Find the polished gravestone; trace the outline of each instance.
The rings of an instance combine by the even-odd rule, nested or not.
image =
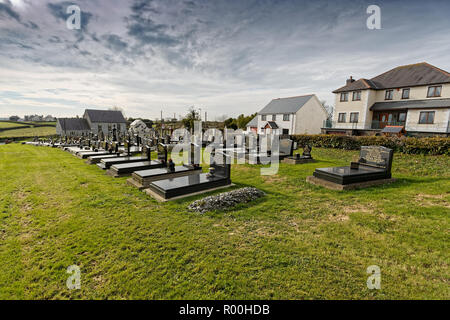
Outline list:
[[[289,156],[283,159],[283,163],[292,164],[300,164],[316,162],[312,157],[311,154],[312,149],[313,148],[308,145],[306,145],[303,150],[303,155],[297,154],[293,156]]]
[[[145,161],[147,160],[147,156],[127,156],[123,157],[119,157],[111,158],[101,159],[100,163],[97,164],[98,167],[104,170],[105,170],[109,169],[112,165],[128,163],[139,162]]]
[[[325,168],[317,168],[311,177],[307,177],[307,181],[316,184],[332,189],[341,190],[361,188],[380,184],[389,183],[395,181],[391,175],[391,171],[393,155],[393,150],[384,147],[374,146],[361,146],[360,156],[358,162],[352,162],[350,166]]]
[[[130,175],[136,171],[153,169],[166,167],[167,163],[167,157],[168,155],[167,148],[164,144],[160,144],[157,146],[158,160],[152,161],[151,158],[151,150],[149,146],[146,146],[146,157],[145,161],[141,161],[124,163],[113,164],[107,172],[107,174],[114,177],[118,177]]]
[[[210,172],[208,173],[202,173],[169,179],[162,180],[151,182],[148,188],[145,192],[160,201],[166,201],[194,195],[215,190],[219,188],[223,188],[231,186],[231,182],[230,173],[231,169],[230,158],[220,151],[211,155]]]
[[[278,151],[272,150],[272,146],[268,145],[265,150],[258,149],[257,151],[246,153],[246,159],[251,164],[267,164],[274,160],[274,159],[278,158],[278,160],[282,160],[287,157],[292,156],[294,143],[291,139],[279,139],[279,146]]]
[[[142,148],[142,155],[140,156],[133,156],[133,157],[129,154],[125,156],[123,156],[108,158],[101,159],[99,163],[96,163],[98,167],[104,170],[109,170],[112,165],[129,163],[146,161],[149,159],[150,155],[150,149],[148,148]],[[109,145],[108,149],[112,151],[111,152],[115,153],[119,153],[119,149],[118,144],[113,143]]]
[[[166,168],[161,168],[137,171],[133,172],[131,178],[127,180],[127,183],[132,186],[139,188],[141,190],[149,187],[151,182],[161,180],[168,179],[202,173],[202,169],[199,165],[195,163],[196,156],[196,152],[199,160],[200,155],[199,152],[201,151],[199,146],[192,143],[190,147],[191,148],[188,159],[188,164],[179,166],[175,166],[170,159]]]
[[[97,155],[93,156],[89,156],[85,162],[87,163],[85,164],[98,164],[103,159],[110,159],[127,156],[123,154],[113,153],[112,154],[108,153],[108,154]]]
[[[95,151],[89,150],[91,151],[80,151],[76,153],[76,156],[81,159],[86,159],[90,157],[91,156],[97,156],[108,155],[112,153],[110,152],[105,150],[101,150]]]

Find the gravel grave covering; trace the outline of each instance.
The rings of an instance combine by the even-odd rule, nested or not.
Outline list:
[[[266,194],[262,191],[252,187],[246,187],[228,192],[227,192],[212,196],[209,196],[199,200],[193,201],[188,207],[189,210],[204,213],[215,210],[221,210],[228,209],[237,205],[237,204],[250,202],[265,195]]]

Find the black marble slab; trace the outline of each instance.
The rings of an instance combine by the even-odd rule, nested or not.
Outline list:
[[[99,160],[104,159],[116,158],[120,157],[120,154],[116,154],[114,153],[112,154],[107,154],[101,155],[89,156],[88,159],[94,160],[101,159]]]
[[[162,167],[165,165],[164,164],[158,161],[139,161],[141,162],[124,163],[116,164],[111,166],[110,169],[119,175],[125,174],[132,173],[139,170],[153,169]]]
[[[215,188],[230,185],[231,181],[228,177],[216,176],[209,176],[205,172],[200,174],[196,174],[170,179],[155,181],[150,184],[149,189],[165,199],[167,199],[190,194]]]
[[[321,168],[317,168],[313,174],[316,177],[325,180],[344,185],[349,184],[381,179],[387,179],[391,178],[391,173],[381,168],[377,168],[369,166],[360,165],[358,169],[352,169],[348,166],[341,167]]]
[[[197,170],[192,167],[182,166],[175,166],[175,170],[174,171],[170,171],[166,168],[160,168],[145,170],[135,171],[134,174],[135,175],[139,177],[144,179],[146,178],[164,175],[174,173],[187,172],[185,171]]]
[[[77,155],[79,158],[84,159],[85,159],[91,156],[107,155],[111,153],[107,151],[100,151],[96,152],[94,151],[90,151],[88,152],[78,152]]]
[[[108,169],[113,165],[126,163],[139,162],[147,160],[147,157],[137,156],[135,157],[120,157],[108,159],[102,159],[100,163],[96,164],[101,168],[104,169]]]

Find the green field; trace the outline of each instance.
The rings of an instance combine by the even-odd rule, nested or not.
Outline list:
[[[18,122],[6,122],[0,121],[0,129],[11,128],[16,127],[25,126],[25,124]]]
[[[125,184],[126,178],[112,179],[95,166],[89,166],[70,154],[57,149],[12,144],[0,147],[0,169],[2,176],[0,187],[0,299],[106,299],[403,299],[449,299],[450,225],[450,156],[417,156],[394,154],[393,176],[399,180],[393,184],[356,191],[337,192],[306,184],[305,179],[315,168],[347,164],[357,157],[357,152],[314,148],[313,155],[320,162],[296,166],[281,164],[279,174],[274,176],[260,176],[260,166],[232,165],[232,179],[237,187],[254,186],[266,192],[268,196],[229,211],[201,214],[189,212],[185,207],[200,196],[168,203],[158,203],[147,195]],[[72,291],[66,289],[67,267],[75,264],[81,268],[81,289]],[[381,290],[368,290],[366,268],[374,264],[381,268]]]
[[[0,138],[5,138],[26,137],[30,137],[37,136],[39,137],[52,135],[56,135],[56,131],[55,127],[31,127],[33,128],[28,128],[18,129],[3,131],[0,132]]]

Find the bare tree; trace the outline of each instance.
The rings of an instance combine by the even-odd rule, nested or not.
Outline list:
[[[327,104],[326,100],[321,100],[321,102],[322,106],[326,109],[327,113],[327,119],[332,119],[334,112],[334,107],[331,105]]]

